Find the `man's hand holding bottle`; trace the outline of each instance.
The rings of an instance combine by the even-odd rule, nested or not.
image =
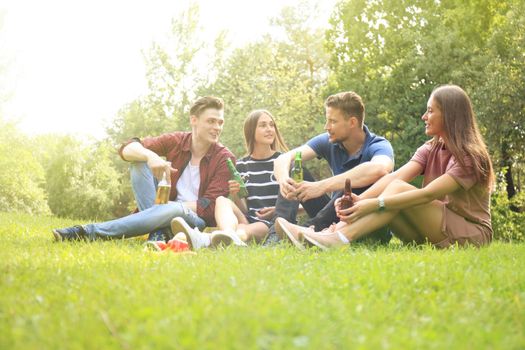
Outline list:
[[[177,169],[171,167],[171,163],[164,160],[160,157],[155,154],[148,156],[147,164],[150,168],[155,178],[160,181],[163,177],[165,173],[168,183],[171,183],[171,176],[171,172],[177,172]]]

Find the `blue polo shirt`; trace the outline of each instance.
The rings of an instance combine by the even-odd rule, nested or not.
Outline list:
[[[324,158],[329,164],[334,176],[345,172],[362,163],[369,161],[375,156],[383,155],[390,157],[394,162],[394,154],[393,149],[389,141],[382,137],[376,135],[370,132],[365,124],[363,127],[365,134],[365,140],[361,149],[353,155],[349,155],[343,146],[338,143],[330,143],[328,133],[321,134],[311,139],[306,144],[313,149],[319,159]],[[353,193],[360,194],[369,187],[356,189]]]

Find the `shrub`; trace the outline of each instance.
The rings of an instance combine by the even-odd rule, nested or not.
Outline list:
[[[499,190],[492,195],[491,205],[492,223],[494,234],[494,239],[506,241],[525,241],[525,213],[522,209],[525,208],[525,195],[523,192],[519,192],[510,200],[508,199],[505,191]],[[510,210],[511,206],[515,208],[522,208],[521,212]]]
[[[49,214],[50,212],[46,201],[46,197],[44,189],[45,183],[44,170],[35,157],[32,149],[26,137],[18,132],[15,126],[0,119],[0,211],[11,212],[20,212],[32,214]]]

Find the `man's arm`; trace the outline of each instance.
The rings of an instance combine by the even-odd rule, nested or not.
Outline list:
[[[278,158],[274,160],[274,175],[276,179],[280,186],[281,193],[284,197],[289,199],[293,196],[295,182],[289,177],[290,171],[290,165],[294,159],[296,152],[302,152],[301,156],[303,161],[307,161],[312,159],[317,156],[315,152],[309,145],[304,145],[299,147],[280,155]]]
[[[322,187],[325,193],[343,190],[345,186],[345,179],[350,178],[352,183],[352,187],[359,188],[370,186],[385,175],[392,171],[394,166],[392,159],[388,156],[380,155],[373,157],[369,162],[364,162],[353,168],[343,173],[336,176],[319,181],[318,185]]]
[[[152,171],[153,175],[158,179],[162,179],[162,175],[166,170],[166,162],[158,155],[154,152],[146,148],[139,142],[131,142],[124,147],[121,152],[123,159],[127,161],[134,162],[146,162]]]
[[[384,155],[379,155],[373,157],[370,161],[364,162],[353,168],[341,174],[316,182],[304,182],[296,187],[296,191],[298,199],[303,201],[319,197],[326,193],[343,190],[345,186],[345,182],[347,178],[351,179],[352,187],[359,188],[371,185],[384,176],[392,171],[394,166],[393,160],[389,157]]]

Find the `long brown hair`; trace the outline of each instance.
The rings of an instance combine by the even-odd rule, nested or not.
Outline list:
[[[261,109],[250,112],[244,122],[244,133],[246,148],[248,155],[252,154],[254,150],[255,146],[255,132],[257,127],[258,121],[261,116],[265,114],[269,116],[273,122],[275,126],[275,132],[276,136],[270,148],[275,151],[289,151],[278,129],[275,119],[272,114],[268,110]]]
[[[470,98],[463,89],[455,85],[445,85],[435,88],[431,95],[439,107],[443,117],[443,122],[446,135],[445,145],[462,167],[466,167],[465,160],[466,156],[470,157],[472,161],[473,170],[479,182],[490,190],[494,180],[494,176],[492,164],[484,141],[479,130]],[[435,145],[439,141],[437,135],[434,139]]]

